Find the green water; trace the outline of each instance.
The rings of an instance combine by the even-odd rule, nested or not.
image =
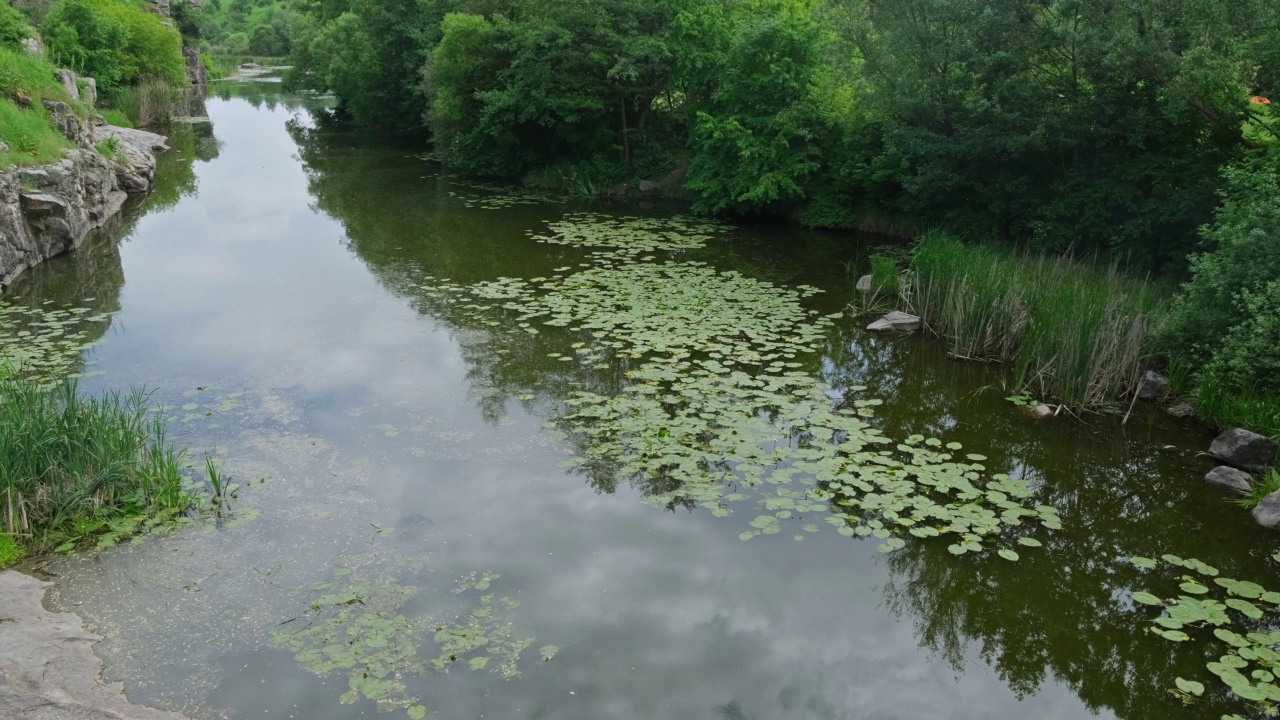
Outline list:
[[[328,116],[324,99],[288,96],[271,82],[222,83],[208,104],[212,125],[177,130],[175,151],[162,159],[160,188],[76,253],[24,275],[4,298],[15,303],[70,302],[112,313],[82,384],[89,390],[145,385],[169,412],[171,439],[201,460],[212,456],[242,488],[226,521],[43,565],[58,583],[50,604],[78,612],[108,638],[99,647],[110,679],[124,681],[131,699],[207,718],[289,717],[332,720],[377,714],[379,692],[391,717],[516,718],[772,720],[782,718],[1204,718],[1250,711],[1203,668],[1216,641],[1175,644],[1144,632],[1153,613],[1128,599],[1134,589],[1173,594],[1172,575],[1135,568],[1124,559],[1172,552],[1213,563],[1226,575],[1275,586],[1277,541],[1203,483],[1209,432],[1141,406],[1125,427],[1113,416],[1033,422],[1007,401],[994,368],[949,362],[942,348],[920,337],[879,338],[864,331],[866,320],[839,318],[797,362],[835,407],[859,397],[883,399],[868,424],[891,439],[921,434],[986,456],[985,469],[1030,483],[1034,502],[1058,508],[1062,530],[1035,529],[1044,548],[1021,548],[1017,563],[986,553],[954,556],[946,538],[916,539],[885,555],[875,538],[844,537],[813,511],[782,520],[782,532],[744,539],[762,488],[741,488],[745,498],[716,513],[699,503],[652,502],[672,487],[564,465],[585,447],[548,429],[577,389],[615,395],[630,382],[619,367],[562,361],[579,336],[556,327],[513,343],[511,326],[488,324],[438,287],[544,276],[590,261],[589,249],[532,241],[568,212],[665,219],[677,210],[521,197],[444,177],[415,149],[352,133]],[[740,224],[699,247],[669,254],[786,288],[810,285],[826,291],[797,301],[817,316],[841,311],[851,296],[845,261],[864,256],[875,241]],[[327,621],[391,667],[391,692],[294,655],[353,643],[326,638]],[[1178,676],[1204,681],[1207,696],[1190,707],[1168,692]]]

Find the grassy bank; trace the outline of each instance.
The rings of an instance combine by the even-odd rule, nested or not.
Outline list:
[[[1124,275],[1116,266],[1100,267],[1067,258],[1038,256],[992,246],[967,246],[942,234],[929,233],[919,239],[902,292],[911,309],[922,317],[928,329],[946,341],[952,354],[961,359],[1000,361],[1008,366],[1013,383],[1043,398],[1075,407],[1093,407],[1116,401],[1134,392],[1143,371],[1152,363],[1157,352],[1152,328],[1161,315],[1167,293],[1149,283]],[[888,270],[877,266],[875,274],[883,277]]]
[[[28,56],[24,51],[0,46],[0,140],[9,150],[0,150],[0,168],[18,165],[36,165],[56,161],[72,144],[55,127],[41,101],[49,100],[67,103],[80,117],[88,117],[89,106],[72,100],[56,78],[56,68],[45,60]]]
[[[286,56],[280,57],[231,54],[209,54],[203,56],[204,62],[211,79],[219,79],[234,74],[242,64],[251,63],[266,67],[271,66],[287,66],[290,59]]]
[[[17,546],[30,551],[69,550],[94,538],[112,545],[116,539],[162,523],[171,523],[193,507],[194,496],[184,488],[182,456],[165,441],[164,422],[148,411],[143,392],[109,393],[98,398],[79,393],[71,380],[49,389],[28,381],[12,378],[0,382],[0,531],[10,542],[0,541],[0,561]]]

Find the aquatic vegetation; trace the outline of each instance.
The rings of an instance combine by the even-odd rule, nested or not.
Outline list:
[[[1275,615],[1280,608],[1280,592],[1270,591],[1255,583],[1221,577],[1217,569],[1198,560],[1166,554],[1158,560],[1142,557],[1130,558],[1133,565],[1152,570],[1162,563],[1192,572],[1178,577],[1181,594],[1174,598],[1163,598],[1148,592],[1134,592],[1131,597],[1136,604],[1160,608],[1162,613],[1153,619],[1148,632],[1173,642],[1186,642],[1194,639],[1191,633],[1210,634],[1222,644],[1223,654],[1206,665],[1207,669],[1220,680],[1239,698],[1259,704],[1269,714],[1280,702],[1280,683],[1275,674],[1280,663],[1280,632],[1251,631],[1247,623]],[[1203,694],[1203,685],[1198,681],[1176,678],[1176,693],[1182,693],[1188,699]]]
[[[325,592],[310,603],[311,616],[299,629],[278,631],[273,642],[294,652],[299,665],[320,676],[344,674],[349,687],[339,700],[347,705],[364,699],[376,702],[380,710],[404,709],[410,718],[421,719],[427,712],[419,697],[410,692],[404,681],[405,677],[447,671],[460,662],[473,671],[488,670],[507,680],[519,674],[518,661],[535,639],[517,637],[508,615],[518,607],[518,601],[486,592],[499,577],[496,573],[472,574],[461,579],[453,593],[475,598],[471,608],[448,620],[431,617],[409,617],[402,613],[403,605],[418,592],[416,587],[398,584],[390,575],[371,581],[361,581],[346,567],[335,572],[335,583],[322,583],[313,589]],[[423,644],[434,643],[436,656],[428,659],[422,654]],[[550,660],[559,648],[547,646],[540,651],[543,660]]]
[[[466,180],[455,178],[450,181],[456,186],[469,188],[477,192],[467,193],[449,192],[450,196],[460,199],[465,207],[488,210],[504,209],[512,207],[558,203],[563,202],[563,198],[554,194],[526,189],[515,186]]]
[[[67,551],[100,534],[105,542],[172,521],[191,508],[196,499],[184,484],[182,455],[166,442],[163,418],[150,416],[141,390],[125,395],[113,392],[97,398],[80,394],[74,381],[65,381],[57,389],[44,388],[28,380],[12,379],[0,382],[0,531],[21,536],[38,550],[54,546]]]
[[[582,337],[565,352],[546,353],[550,358],[599,370],[620,368],[626,383],[617,394],[572,391],[552,424],[576,442],[581,454],[570,464],[589,473],[608,473],[643,485],[650,500],[668,507],[701,505],[717,515],[730,515],[730,503],[754,498],[763,510],[740,535],[744,539],[781,533],[783,520],[798,520],[806,532],[817,532],[816,515],[845,535],[878,537],[885,553],[904,546],[904,533],[923,538],[947,534],[956,555],[985,550],[1027,519],[1054,530],[1062,526],[1054,508],[1032,505],[1029,485],[1003,475],[987,476],[982,455],[959,456],[960,445],[917,435],[897,443],[867,423],[880,399],[837,396],[803,370],[805,358],[813,355],[839,313],[825,316],[804,307],[803,301],[820,291],[811,287],[784,288],[698,262],[657,261],[642,253],[699,247],[721,230],[719,226],[581,215],[556,223],[542,241],[612,249],[593,253],[584,270],[528,279],[502,278],[465,287],[438,283],[470,317],[489,327],[512,326],[535,336],[539,326],[566,328]],[[1011,562],[1021,556],[1006,546],[997,553]],[[767,493],[741,491],[766,484],[777,486]],[[1036,547],[1039,541],[1025,537],[1021,547]]]
[[[564,216],[561,220],[548,223],[549,234],[531,234],[533,239],[541,243],[590,248],[608,248],[638,252],[652,252],[666,250],[684,250],[701,248],[709,241],[726,233],[731,228],[727,224],[696,218],[680,216],[658,218],[618,217],[594,213],[572,213]]]
[[[97,343],[89,338],[93,326],[108,321],[111,315],[104,313],[94,313],[90,308],[65,305],[58,307],[31,307],[11,305],[0,302],[0,363],[7,364],[16,376],[44,384],[51,384],[74,375],[73,371],[82,361],[82,353]]]

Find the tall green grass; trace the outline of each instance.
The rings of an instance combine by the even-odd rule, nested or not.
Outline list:
[[[145,394],[136,390],[127,395],[112,392],[99,397],[82,395],[72,380],[50,389],[22,379],[0,379],[0,531],[38,551],[52,548],[69,549],[80,542],[118,528],[122,519],[135,530],[141,518],[173,517],[191,508],[195,498],[182,488],[182,456],[166,442],[163,420],[147,411]]]
[[[1135,391],[1143,371],[1155,352],[1152,325],[1162,313],[1163,289],[1125,275],[1114,265],[1103,268],[1072,259],[1027,254],[992,246],[968,246],[939,233],[928,233],[920,238],[912,263],[911,284],[903,290],[913,310],[922,317],[929,330],[946,340],[954,356],[967,359],[997,360],[1010,365],[1013,382],[1045,398],[1052,398],[1075,408],[1106,404]]]
[[[56,79],[54,67],[42,59],[30,57],[23,51],[0,47],[0,140],[9,148],[9,152],[0,152],[0,167],[41,164],[55,161],[61,157],[64,150],[74,146],[53,125],[42,103],[45,99],[66,102],[82,117],[88,116],[88,107],[80,102],[73,101]],[[20,97],[27,98],[26,107],[21,107],[12,100]]]
[[[1195,402],[1198,415],[1204,420],[1220,427],[1242,427],[1275,438],[1280,438],[1280,398],[1251,393],[1242,393],[1234,391],[1220,378],[1214,369],[1210,367],[1202,370],[1195,380]]]
[[[121,87],[113,89],[109,97],[110,106],[128,118],[131,124],[136,127],[153,127],[165,125],[171,121],[173,117],[187,113],[188,89],[175,87],[163,78],[149,77],[141,80],[138,85]]]

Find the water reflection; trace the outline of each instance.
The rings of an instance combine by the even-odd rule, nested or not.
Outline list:
[[[942,542],[914,541],[888,557],[836,533],[737,540],[748,515],[656,510],[638,498],[669,491],[664,478],[626,485],[604,466],[577,477],[559,467],[572,451],[540,430],[575,389],[614,395],[626,384],[626,361],[598,370],[546,357],[574,342],[563,328],[515,338],[469,318],[430,278],[468,284],[501,276],[534,277],[583,261],[583,250],[531,242],[526,233],[583,205],[550,203],[485,210],[460,199],[491,191],[453,183],[411,149],[348,131],[329,114],[324,99],[285,96],[271,83],[221,84],[209,106],[219,142],[198,136],[172,157],[209,160],[164,169],[166,186],[120,246],[107,241],[27,280],[22,300],[83,297],[87,286],[114,309],[121,329],[100,352],[104,386],[145,382],[167,398],[210,382],[253,389],[253,401],[218,428],[192,422],[181,442],[225,448],[229,471],[241,479],[269,478],[243,494],[263,517],[238,529],[159,540],[67,563],[60,599],[116,632],[103,650],[112,676],[128,678],[133,698],[185,709],[199,716],[345,718],[374,706],[337,704],[344,687],[322,684],[262,639],[308,606],[306,588],[341,567],[396,572],[399,557],[429,557],[430,572],[402,573],[398,581],[419,587],[423,611],[444,600],[458,574],[494,570],[520,597],[516,626],[562,652],[508,683],[460,670],[413,687],[436,717],[689,718],[1200,718],[1235,709],[1220,693],[1189,709],[1166,692],[1174,676],[1202,674],[1203,657],[1142,633],[1147,616],[1126,606],[1123,592],[1145,581],[1122,557],[1171,551],[1201,557],[1233,576],[1266,579],[1272,543],[1201,485],[1203,433],[1156,416],[1031,424],[1007,404],[993,368],[956,364],[922,338],[872,338],[854,322],[839,322],[803,367],[845,397],[858,385],[886,401],[875,421],[888,436],[942,436],[990,457],[987,466],[1033,482],[1040,501],[1060,508],[1065,528],[1019,562],[951,556]],[[823,286],[812,306],[831,313],[849,300],[844,261],[864,251],[843,239],[776,228],[737,229],[725,243],[680,255],[779,284]],[[596,212],[665,213],[596,205]],[[370,525],[396,529],[383,538]]]

